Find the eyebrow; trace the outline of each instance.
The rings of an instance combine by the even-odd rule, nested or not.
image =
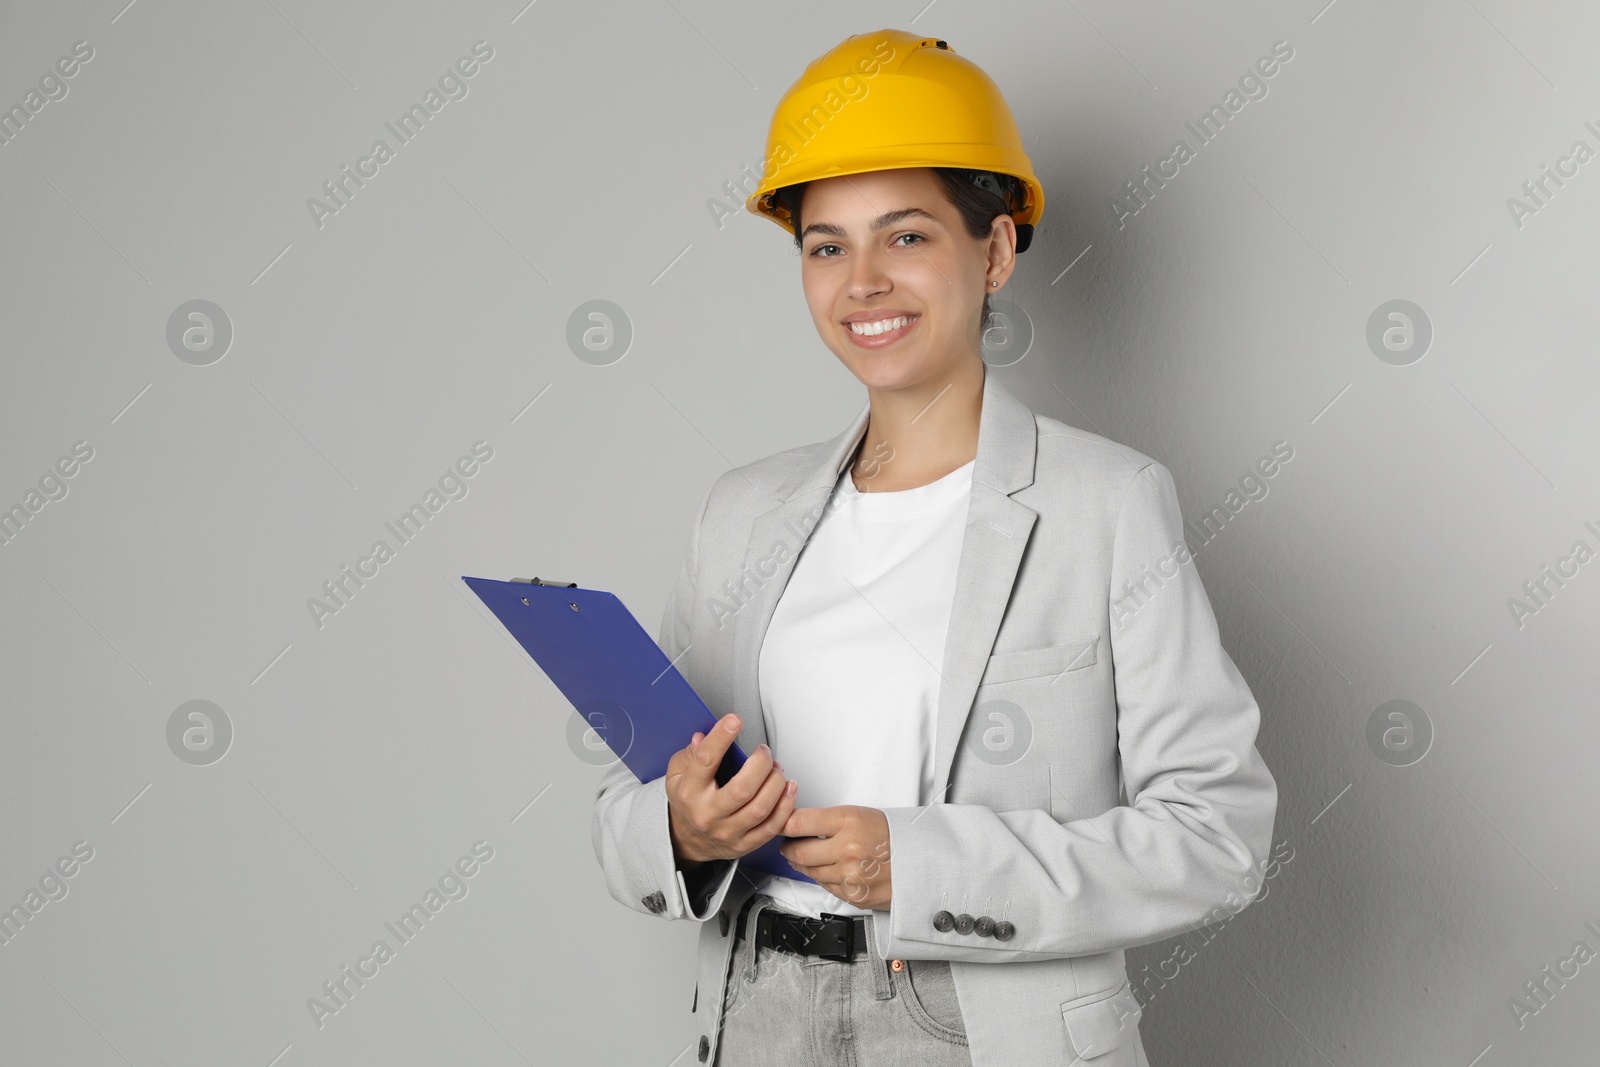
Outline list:
[[[940,221],[935,216],[920,208],[911,207],[885,213],[872,222],[871,227],[872,232],[878,232],[904,219],[915,217],[925,218],[936,223]],[[847,236],[843,229],[835,224],[820,222],[808,225],[801,234],[802,241],[814,232],[840,238]]]

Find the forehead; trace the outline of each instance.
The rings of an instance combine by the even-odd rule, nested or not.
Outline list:
[[[920,208],[940,217],[952,209],[944,193],[942,184],[929,167],[884,170],[816,180],[806,186],[801,207],[802,223],[808,227],[814,222],[861,225],[886,212],[912,207]]]

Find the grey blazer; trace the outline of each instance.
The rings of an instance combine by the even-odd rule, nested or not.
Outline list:
[[[1210,603],[1184,543],[1183,521],[1169,470],[1136,450],[1032,412],[986,369],[976,459],[943,666],[936,743],[936,799],[927,807],[888,808],[893,903],[873,913],[884,958],[950,961],[975,1067],[1022,1067],[1087,1062],[1103,1067],[1146,1064],[1138,1032],[1140,1005],[1126,974],[1123,949],[1177,935],[1241,909],[1260,888],[1275,819],[1277,784],[1255,747],[1260,709],[1222,644]],[[795,560],[868,424],[866,405],[848,428],[831,440],[770,456],[723,474],[705,495],[682,569],[667,604],[658,642],[717,716],[738,710],[744,722],[737,742],[747,753],[767,738],[756,681],[759,647]],[[599,781],[591,840],[613,898],[638,912],[701,923],[696,994],[700,1062],[714,1058],[732,947],[732,922],[762,876],[731,860],[707,864],[686,877],[673,863],[663,778],[643,785],[618,761]]]

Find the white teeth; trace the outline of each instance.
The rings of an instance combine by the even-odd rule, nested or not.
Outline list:
[[[896,318],[867,323],[853,322],[848,324],[853,333],[858,335],[871,336],[894,330],[907,324],[911,320],[907,315]]]

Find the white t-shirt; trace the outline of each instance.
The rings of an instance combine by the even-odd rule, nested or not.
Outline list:
[[[776,607],[759,653],[758,679],[769,744],[786,777],[799,782],[796,807],[859,805],[880,808],[925,805],[932,791],[937,711],[944,651],[975,460],[929,484],[902,491],[861,493],[846,468],[799,558]],[[818,917],[822,913],[871,915],[814,884],[768,874],[758,887],[787,911]]]

